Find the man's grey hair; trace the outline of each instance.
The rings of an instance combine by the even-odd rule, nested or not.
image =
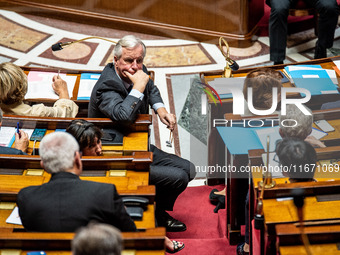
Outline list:
[[[125,36],[117,42],[117,43],[114,49],[114,56],[115,56],[119,59],[121,58],[122,54],[122,48],[125,48],[132,49],[139,45],[141,45],[143,48],[143,58],[145,57],[146,53],[146,47],[144,43],[138,38],[133,35],[128,35],[126,36]]]
[[[3,114],[3,113],[0,107],[0,124],[2,122]]]
[[[120,255],[122,250],[122,239],[120,231],[116,228],[110,225],[101,223],[90,223],[88,226],[80,228],[77,232],[72,242],[72,254],[75,255]]]
[[[79,147],[78,143],[72,135],[68,133],[64,132],[55,132],[45,136],[42,140],[39,147],[39,152],[41,159],[43,162],[44,168],[47,172],[52,173],[64,172],[73,168],[75,158],[75,154],[78,150],[79,153]]]
[[[295,104],[291,104],[286,106],[286,115],[281,115],[280,113],[280,128],[284,137],[294,138],[298,138],[303,140],[307,138],[306,137],[310,135],[312,131],[313,119],[312,111],[307,107],[305,105],[305,108],[312,114],[310,115],[305,115]],[[282,121],[283,123],[285,126],[282,125]],[[295,126],[293,125],[298,124]]]

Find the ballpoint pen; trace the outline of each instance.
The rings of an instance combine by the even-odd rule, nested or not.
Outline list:
[[[20,137],[19,125],[19,122],[17,122],[17,128],[16,132],[18,133],[20,139],[21,135]]]

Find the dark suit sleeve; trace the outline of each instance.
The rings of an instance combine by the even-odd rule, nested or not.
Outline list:
[[[27,155],[26,153],[20,150],[13,148],[6,147],[0,146],[0,154],[16,155]]]
[[[109,118],[115,121],[121,121],[134,122],[137,116],[137,111],[140,106],[143,102],[138,98],[129,95],[124,99],[121,93],[119,93],[114,90],[108,90],[102,90],[98,93],[97,98],[98,102],[99,110],[103,113]]]
[[[147,86],[148,91],[149,95],[149,105],[152,107],[154,104],[159,103],[163,103],[163,101],[160,94],[159,89],[155,86],[153,81],[151,80],[149,80],[149,82]]]
[[[26,218],[25,210],[25,204],[24,191],[20,190],[17,196],[17,204],[20,218],[23,225],[26,229],[29,229],[29,223]]]
[[[123,232],[133,232],[137,230],[134,222],[131,218],[126,211],[125,207],[114,185],[113,204],[112,209],[114,214],[113,219],[116,219],[113,225],[120,229]]]

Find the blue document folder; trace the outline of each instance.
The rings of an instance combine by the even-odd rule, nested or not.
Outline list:
[[[241,154],[248,154],[248,150],[255,149],[262,149],[263,147],[260,141],[255,132],[255,130],[260,128],[253,128],[233,127],[216,127],[224,143],[232,155]]]

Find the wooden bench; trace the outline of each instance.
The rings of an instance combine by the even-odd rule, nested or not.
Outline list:
[[[26,254],[27,251],[38,250],[43,250],[48,254],[56,254],[52,252],[58,252],[58,254],[70,255],[71,245],[74,235],[74,233],[59,233],[25,232],[24,230],[0,228],[0,251],[6,249],[17,250],[21,254]],[[164,240],[165,242],[165,228],[151,228],[141,232],[122,232],[124,250],[133,250],[131,254],[142,255],[146,254],[159,255],[165,253]]]
[[[116,154],[123,154],[128,155],[135,151],[148,151],[149,139],[149,127],[152,123],[151,119],[151,115],[145,114],[141,114],[133,124],[128,127],[124,127],[124,132],[123,145],[111,146],[103,145],[103,154],[109,155]],[[31,129],[40,128],[47,129],[46,134],[53,132],[57,129],[66,129],[70,123],[75,118],[62,118],[40,117],[30,117],[10,115],[5,115],[2,122],[2,126],[12,127],[16,127],[18,122],[21,129]],[[86,120],[94,124],[100,128],[120,128],[119,124],[107,118],[83,118]],[[34,145],[34,141],[30,141],[28,150],[28,154],[32,154],[33,150],[37,155],[40,142],[38,142]]]

